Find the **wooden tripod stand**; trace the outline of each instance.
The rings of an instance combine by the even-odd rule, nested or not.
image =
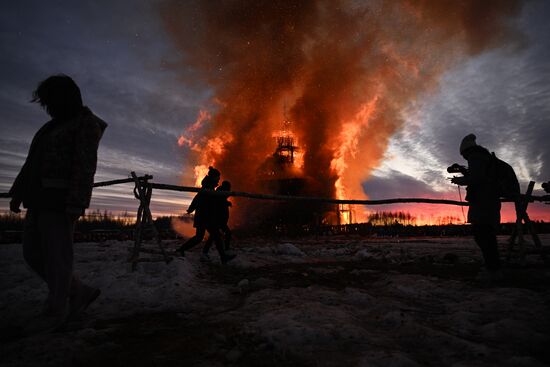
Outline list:
[[[525,261],[525,241],[523,235],[523,222],[526,225],[527,231],[531,233],[535,246],[545,264],[548,264],[548,260],[544,251],[542,244],[533,224],[530,219],[527,213],[527,207],[530,201],[535,182],[530,180],[526,193],[515,203],[516,215],[516,224],[508,241],[506,261],[509,262],[512,256],[512,253],[517,237],[520,254],[520,260],[523,264]]]
[[[148,180],[153,178],[149,175],[142,177],[137,177],[134,171],[130,173],[135,182],[134,195],[140,202],[138,210],[134,233],[134,245],[132,253],[128,261],[132,263],[132,272],[136,269],[138,262],[151,261],[155,261],[152,259],[144,258],[140,258],[140,253],[161,254],[165,262],[168,263],[173,259],[167,255],[162,243],[159,233],[154,224],[149,206],[150,204],[152,193],[152,187],[148,184]],[[159,250],[142,248],[142,240],[144,232],[148,230],[151,232],[158,246]]]

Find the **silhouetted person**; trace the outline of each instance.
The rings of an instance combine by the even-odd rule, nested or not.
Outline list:
[[[206,217],[208,214],[208,199],[204,192],[208,190],[213,191],[219,181],[219,172],[214,172],[211,166],[208,175],[204,177],[201,183],[201,190],[196,194],[187,210],[188,215],[195,212],[193,225],[197,233],[176,250],[184,257],[184,251],[188,250],[203,241],[206,231]]]
[[[69,317],[75,317],[97,298],[99,290],[82,283],[73,273],[73,235],[75,222],[84,212],[90,202],[96,167],[98,145],[107,124],[96,116],[83,104],[79,88],[71,78],[65,75],[56,75],[48,78],[40,83],[34,92],[32,102],[38,102],[52,118],[38,130],[32,141],[27,158],[10,191],[11,198],[10,209],[14,212],[19,212],[21,203],[28,209],[26,214],[23,243],[23,252],[26,262],[48,285],[49,293],[44,307],[45,323],[52,327],[60,326]]]
[[[176,250],[184,257],[186,252],[201,242],[207,231],[214,242],[219,253],[221,262],[225,264],[235,256],[226,255],[224,249],[223,243],[214,213],[215,201],[215,195],[208,195],[208,191],[214,191],[218,184],[220,179],[220,174],[218,170],[209,166],[209,172],[201,182],[202,190],[197,193],[187,210],[188,215],[195,212],[194,221],[194,226],[196,229],[196,234]]]
[[[474,134],[470,134],[463,139],[460,146],[460,153],[468,162],[468,170],[464,176],[453,177],[451,181],[456,184],[467,186],[467,192],[466,199],[469,203],[468,222],[472,224],[472,228],[475,241],[481,249],[487,270],[492,278],[501,277],[500,270],[501,266],[496,236],[500,222],[500,214],[501,204],[495,179],[494,166],[494,159],[490,152],[485,148],[476,144],[476,138]]]
[[[542,184],[542,188],[544,189],[546,193],[550,193],[550,181],[546,182]]]
[[[231,231],[228,226],[229,214],[229,208],[233,204],[227,200],[227,196],[216,196],[213,200],[213,213],[217,230],[222,232],[224,236],[224,248],[226,251],[230,249]],[[203,249],[203,253],[201,259],[203,261],[210,261],[208,253],[214,240],[214,237],[209,237]],[[231,185],[229,181],[223,181],[221,185],[215,190],[218,192],[227,192],[231,191]]]

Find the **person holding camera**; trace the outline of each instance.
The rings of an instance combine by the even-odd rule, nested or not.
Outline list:
[[[468,167],[463,171],[464,176],[452,177],[451,182],[458,185],[467,186],[467,192],[466,199],[469,203],[468,222],[472,224],[473,235],[476,243],[481,249],[487,270],[491,279],[497,279],[502,276],[501,267],[496,235],[500,224],[500,214],[501,204],[499,196],[499,191],[495,182],[494,171],[494,157],[486,148],[476,144],[476,138],[475,134],[470,134],[462,139],[460,146],[460,153],[468,162]]]

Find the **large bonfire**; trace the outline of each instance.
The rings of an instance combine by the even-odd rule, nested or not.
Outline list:
[[[214,94],[210,104],[201,110],[197,119],[180,138],[179,143],[189,148],[195,160],[193,170],[195,180],[200,180],[209,165],[215,165],[238,191],[266,191],[259,173],[276,150],[281,123],[287,119],[292,122],[291,133],[299,148],[292,167],[306,183],[299,193],[306,195],[358,199],[367,197],[362,184],[379,164],[390,138],[404,123],[402,111],[421,95],[433,89],[444,72],[460,60],[498,45],[516,35],[512,21],[522,8],[517,0],[470,1],[410,0],[391,1],[377,0],[364,2],[323,0],[313,1],[272,1],[184,2],[168,0],[161,5],[164,24],[183,53],[182,72],[187,81],[207,84]]]

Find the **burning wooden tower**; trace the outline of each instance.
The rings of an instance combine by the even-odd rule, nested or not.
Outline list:
[[[303,173],[303,151],[299,148],[298,140],[292,130],[292,122],[287,116],[286,111],[281,129],[273,133],[275,148],[273,154],[267,158],[258,171],[259,186],[263,192],[268,194],[298,196],[312,196],[312,189],[315,185],[314,179],[305,177]],[[289,229],[297,227],[310,227],[325,224],[349,224],[352,220],[352,211],[349,205],[334,205],[314,203],[276,202],[269,204],[264,220],[280,228]]]
[[[292,124],[290,120],[285,116],[281,130],[273,133],[276,147],[274,152],[264,163],[260,169],[261,185],[264,191],[271,194],[286,195],[305,195],[306,181],[301,171],[301,153],[297,144],[297,140],[291,129]]]

